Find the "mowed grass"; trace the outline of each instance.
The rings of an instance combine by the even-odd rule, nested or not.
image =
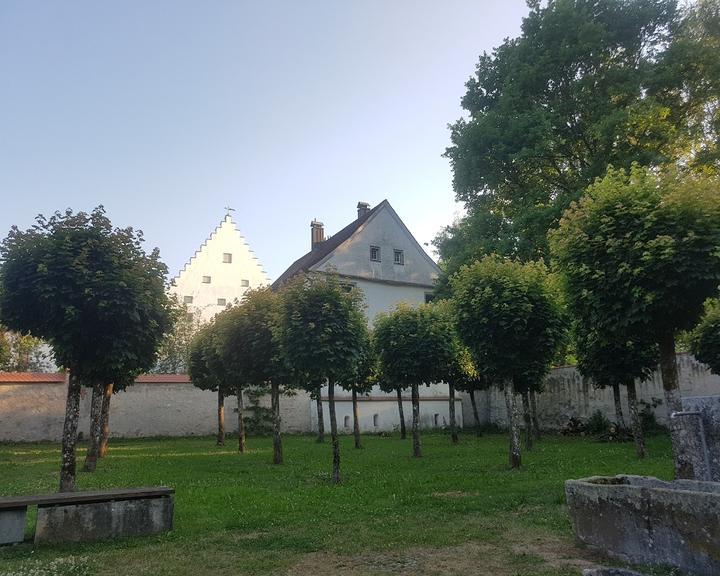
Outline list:
[[[249,452],[239,456],[232,438],[224,448],[216,447],[212,438],[112,440],[109,456],[101,461],[95,474],[78,472],[79,490],[166,485],[175,488],[175,530],[165,535],[91,544],[38,547],[27,544],[0,548],[0,574],[113,574],[117,575],[274,574],[419,574],[580,575],[578,565],[561,561],[587,555],[574,546],[564,501],[563,480],[593,475],[642,474],[671,479],[670,441],[664,436],[648,439],[649,458],[636,460],[632,443],[609,444],[582,438],[546,437],[530,452],[524,452],[521,471],[508,470],[507,443],[505,435],[462,435],[460,444],[454,447],[444,433],[423,434],[423,459],[412,459],[410,441],[397,437],[364,436],[364,449],[355,450],[350,437],[341,438],[343,484],[330,485],[331,452],[329,443],[317,444],[311,436],[284,437],[285,464],[272,465],[272,444],[270,438],[249,438]],[[58,444],[0,444],[0,496],[55,492],[58,482],[59,448]],[[78,451],[80,464],[85,448]],[[498,561],[493,569],[490,558]]]

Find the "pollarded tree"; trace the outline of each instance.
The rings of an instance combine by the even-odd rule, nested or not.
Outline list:
[[[218,430],[216,442],[218,446],[225,446],[225,420],[224,399],[235,392],[234,385],[230,381],[224,367],[218,348],[219,336],[216,322],[214,320],[204,326],[196,333],[191,342],[188,358],[188,372],[194,386],[200,389],[217,392],[217,414]]]
[[[241,303],[222,312],[216,318],[218,337],[216,341],[217,349],[228,380],[236,383],[236,392],[241,399],[243,386],[262,388],[270,387],[273,398],[273,406],[279,406],[279,397],[278,380],[283,376],[279,369],[281,360],[276,328],[279,310],[279,295],[268,288],[247,291]],[[244,428],[242,414],[243,403],[239,399],[239,428],[240,432],[239,447],[240,453],[245,451]],[[279,435],[273,443],[276,447],[274,457],[275,463],[282,463],[282,453]]]
[[[396,394],[398,410],[398,414],[400,425],[400,431],[401,439],[406,439],[407,437],[406,425],[404,416],[403,399],[402,392],[405,387],[401,384],[386,380],[379,366],[378,367],[378,372],[376,376],[379,387],[383,392],[390,394]]]
[[[431,304],[424,304],[414,309],[401,303],[394,311],[378,315],[374,322],[374,343],[383,380],[411,388],[412,410],[413,457],[421,457],[420,426],[419,386],[423,384],[429,385],[446,379],[448,367],[453,365],[456,355],[456,344],[452,320],[442,307]]]
[[[282,350],[287,364],[306,377],[308,382],[327,381],[333,456],[333,483],[340,483],[340,455],[335,408],[335,385],[343,380],[356,369],[356,365],[361,359],[363,339],[367,324],[362,308],[362,296],[358,290],[345,291],[334,274],[299,276],[283,287],[283,297],[280,330],[282,341]]]
[[[720,301],[716,300],[712,300],[707,303],[705,313],[699,323],[691,334],[690,341],[690,345],[691,351],[698,360],[708,365],[714,373],[720,374]]]
[[[365,326],[361,336],[360,353],[358,360],[355,364],[353,369],[338,381],[342,388],[351,392],[352,397],[353,425],[354,444],[356,449],[362,448],[359,420],[358,398],[358,394],[364,395],[370,392],[377,379],[377,364],[373,349],[369,332]]]
[[[588,328],[581,319],[576,322],[576,328],[578,369],[583,376],[592,378],[595,383],[601,387],[610,386],[616,388],[623,384],[626,388],[637,457],[644,458],[646,454],[643,430],[637,404],[636,379],[645,380],[657,366],[657,345],[650,339],[638,336],[633,339],[624,334],[603,329],[602,331]]]
[[[113,228],[101,206],[89,213],[56,213],[50,218],[39,216],[36,225],[24,232],[14,226],[0,248],[3,263],[0,273],[0,305],[3,321],[11,330],[31,333],[52,345],[56,362],[70,371],[62,447],[60,491],[73,491],[75,484],[75,452],[81,387],[105,383],[114,375],[150,369],[154,363],[158,346],[171,324],[170,304],[165,291],[166,266],[160,261],[157,249],[147,255],[142,246],[142,233],[131,228]]]
[[[660,172],[633,166],[629,173],[611,168],[605,177],[589,187],[585,196],[565,212],[558,230],[551,234],[551,248],[558,267],[564,277],[569,305],[585,324],[597,331],[617,334],[623,340],[643,340],[647,334],[657,343],[668,415],[682,409],[675,352],[675,337],[679,331],[693,328],[702,314],[704,300],[717,294],[720,281],[720,177],[707,174]]]
[[[518,417],[514,389],[514,385],[523,382],[538,380],[547,372],[563,335],[563,320],[558,299],[549,284],[545,267],[539,263],[522,264],[490,256],[460,270],[452,279],[453,294],[456,308],[458,331],[462,340],[471,351],[477,366],[483,366],[483,374],[504,389],[510,435],[510,465],[516,469],[521,463]]]

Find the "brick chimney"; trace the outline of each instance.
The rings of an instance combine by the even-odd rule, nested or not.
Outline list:
[[[311,223],[311,249],[313,249],[319,244],[325,241],[324,232],[324,227],[323,223],[314,219]]]
[[[369,203],[363,202],[358,202],[357,207],[357,215],[358,219],[365,215],[366,214],[370,211],[370,207]]]

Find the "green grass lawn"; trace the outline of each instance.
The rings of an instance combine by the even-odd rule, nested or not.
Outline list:
[[[277,574],[308,575],[462,574],[567,576],[580,574],[583,563],[593,562],[592,555],[574,545],[564,502],[563,480],[593,475],[642,474],[672,478],[669,438],[662,436],[648,440],[649,457],[642,461],[635,459],[633,444],[601,444],[588,439],[548,437],[524,454],[522,471],[507,469],[507,442],[504,435],[462,436],[460,444],[453,447],[445,434],[423,435],[424,458],[412,459],[410,439],[364,436],[364,450],[354,450],[351,437],[342,438],[342,486],[330,485],[331,454],[329,442],[321,446],[308,436],[284,437],[285,465],[271,465],[272,445],[269,438],[249,438],[250,452],[239,456],[231,439],[225,448],[216,447],[211,438],[131,440],[112,440],[109,456],[101,461],[95,474],[78,473],[78,490],[163,485],[175,487],[175,527],[171,534],[101,543],[33,548],[30,544],[0,548],[0,574],[115,575]],[[58,484],[59,450],[58,444],[0,444],[0,496],[54,492]]]

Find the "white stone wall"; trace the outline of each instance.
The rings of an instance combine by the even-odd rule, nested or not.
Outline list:
[[[586,419],[598,409],[611,421],[615,421],[615,412],[612,388],[595,389],[591,381],[582,378],[575,367],[569,366],[552,370],[545,383],[545,391],[537,396],[537,407],[541,426],[550,429],[561,429],[571,417]],[[677,354],[681,392],[684,397],[716,395],[720,394],[720,376],[711,373],[706,366],[688,354]],[[502,391],[494,388],[476,394],[479,416],[483,424],[496,424],[504,426],[506,422],[505,400]],[[656,371],[649,380],[636,383],[638,400],[651,405],[661,401],[653,410],[659,423],[667,424],[667,415],[660,372]],[[463,394],[463,408],[466,422],[474,422],[469,396]],[[621,386],[621,394],[625,421],[629,426],[629,414],[625,389]]]
[[[257,258],[228,215],[203,244],[172,282],[170,293],[176,295],[180,302],[184,302],[185,297],[192,297],[193,302],[187,306],[194,313],[199,313],[206,322],[225,307],[217,303],[219,298],[225,299],[227,306],[239,300],[248,289],[269,285],[270,281]],[[223,253],[232,254],[232,262],[228,263],[223,261]],[[202,282],[205,276],[211,278],[209,283]],[[247,281],[248,286],[243,286],[243,281]]]

